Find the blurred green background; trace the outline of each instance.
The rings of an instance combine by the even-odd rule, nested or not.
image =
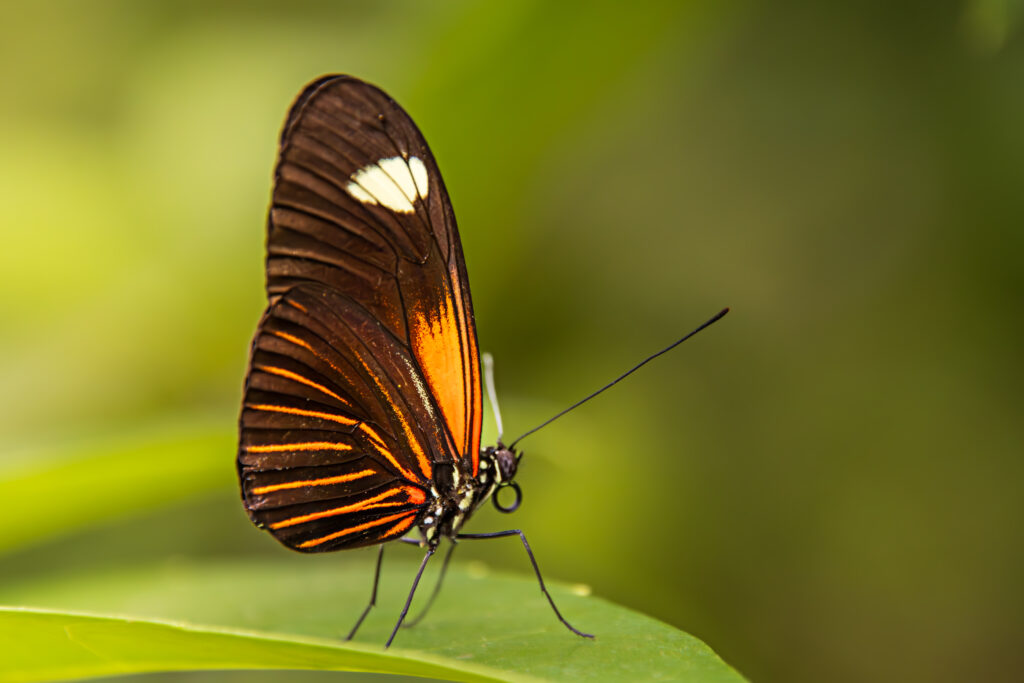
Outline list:
[[[524,442],[523,507],[512,519],[487,510],[472,522],[471,531],[525,528],[547,577],[590,584],[597,593],[697,634],[753,681],[1014,680],[1024,666],[1022,503],[1024,472],[1024,47],[1021,2],[993,0],[918,3],[692,2],[407,2],[256,3],[6,2],[0,10],[0,283],[0,429],[1,581],[5,586],[185,558],[279,557],[289,553],[245,521],[234,482],[234,430],[249,341],[263,304],[263,238],[276,138],[288,105],[306,82],[326,72],[349,72],[384,87],[418,120],[439,161],[459,217],[482,347],[495,355],[508,435],[524,431],[729,304],[729,317],[603,397]],[[460,557],[528,573],[520,547],[500,542],[460,549]],[[368,561],[364,552],[315,561]],[[340,606],[345,626],[359,607]]]

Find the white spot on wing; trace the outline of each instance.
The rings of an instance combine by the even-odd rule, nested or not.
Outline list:
[[[351,182],[347,185],[346,189],[354,198],[364,203],[375,204],[377,203],[375,198],[363,189],[360,185],[355,182]]]
[[[378,162],[378,166],[397,184],[406,198],[411,204],[416,198],[416,187],[411,170],[405,159],[401,157],[392,157]]]
[[[419,158],[411,157],[408,161],[400,156],[387,158],[361,168],[350,176],[351,181],[346,186],[346,191],[355,199],[365,204],[378,204],[398,213],[414,213],[413,203],[417,197],[426,198],[428,190],[428,178],[425,166]]]
[[[427,196],[429,188],[429,181],[427,171],[423,162],[417,157],[412,157],[409,161],[409,166],[420,198],[425,199]]]

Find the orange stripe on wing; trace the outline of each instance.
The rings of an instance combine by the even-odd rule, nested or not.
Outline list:
[[[331,390],[320,384],[313,381],[298,373],[293,372],[286,369],[274,366],[260,365],[256,368],[265,372],[287,378],[318,390],[327,395],[346,405],[350,405],[350,403]]]
[[[390,529],[381,535],[382,540],[388,539],[402,534],[410,527],[411,527],[415,520],[415,515],[410,515],[409,517],[399,522]]]
[[[245,451],[253,453],[282,452],[298,451],[323,450],[348,451],[352,450],[353,446],[344,443],[328,442],[303,442],[301,443],[275,444],[265,445],[255,445],[245,446]]]
[[[380,436],[371,426],[364,422],[359,425],[359,429],[365,434],[373,447],[394,466],[402,473],[402,476],[411,481],[416,480],[416,477],[399,463]]]
[[[275,529],[288,527],[319,519],[351,513],[373,508],[387,507],[411,504],[415,495],[411,491],[417,491],[421,503],[424,498],[423,492],[413,487],[402,486],[389,489],[382,493],[367,499],[348,505],[290,518],[270,524],[268,528]],[[387,502],[381,501],[399,493],[406,493],[406,500]]]
[[[400,465],[376,434],[372,433],[371,438],[375,437],[378,443],[375,444],[380,452],[401,472],[403,476],[411,481],[432,479],[432,467],[421,446],[415,437],[409,424],[377,376],[362,359],[357,357],[367,374],[371,377],[381,393],[390,404],[406,435],[407,440],[415,454],[423,477],[416,477],[408,470]],[[340,375],[344,375],[343,371],[326,357],[320,354],[306,341],[298,337],[282,331],[275,330],[270,332],[276,336],[306,349],[316,357],[329,365]],[[362,430],[368,433],[367,429]]]
[[[315,355],[315,356],[320,357],[308,342],[300,338],[285,332],[277,330],[271,331],[271,334],[307,349]]]
[[[307,548],[316,546],[334,539],[388,523],[408,515],[408,522],[402,532],[411,525],[415,519],[415,513],[407,513],[407,512],[388,516],[326,535],[322,537],[303,542],[296,547],[301,548]],[[390,533],[394,532],[394,528],[388,532]]]
[[[357,424],[358,420],[337,414],[319,411],[314,411],[270,404],[248,404],[247,407],[256,410],[270,412],[276,412],[307,417],[312,417],[332,421],[349,426]]]
[[[408,422],[377,375],[373,372],[362,358],[358,359],[368,375],[373,379],[381,394],[390,404],[395,415],[398,419],[407,437],[407,441],[414,452],[423,475],[423,479],[428,480],[432,477],[432,468],[430,462],[414,434]],[[402,469],[403,474],[410,480],[416,479],[409,475]],[[394,463],[393,457],[388,452],[386,456]]]
[[[345,376],[345,372],[335,364],[328,358],[317,351],[306,341],[298,337],[282,331],[276,330],[272,330],[271,334],[304,348],[314,355],[318,359],[327,364],[340,375]]]
[[[353,473],[331,477],[315,479],[293,481],[276,484],[257,487],[251,490],[250,494],[259,495],[276,491],[313,486],[322,486],[347,482],[373,475],[375,471],[370,469],[366,469],[361,471]]]
[[[371,440],[372,444],[381,449],[387,450],[386,444],[377,432],[368,424],[364,422],[360,425],[359,429]]]
[[[394,456],[386,447],[378,435],[367,425],[357,420],[340,415],[318,411],[313,411],[270,404],[248,404],[247,407],[256,410],[271,412],[277,412],[307,417],[313,417],[337,422],[346,425],[360,424],[359,428],[370,437],[371,443],[401,474],[404,478],[410,481],[415,481],[420,479],[410,471],[402,466]]]

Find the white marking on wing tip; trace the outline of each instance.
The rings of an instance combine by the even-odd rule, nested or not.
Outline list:
[[[429,188],[429,178],[424,163],[416,156],[410,158],[409,165],[420,198],[424,200],[427,196]]]
[[[355,182],[349,182],[345,190],[352,196],[359,201],[366,204],[377,204],[376,199]]]
[[[365,204],[379,204],[393,211],[404,213],[414,213],[413,203],[417,197],[425,198],[428,192],[429,184],[426,167],[418,157],[412,157],[407,160],[401,156],[387,158],[361,168],[350,176],[351,181],[346,186],[346,191],[355,199]]]
[[[401,157],[392,157],[378,162],[378,166],[389,176],[400,189],[410,204],[416,199],[416,186],[409,166],[405,159]]]

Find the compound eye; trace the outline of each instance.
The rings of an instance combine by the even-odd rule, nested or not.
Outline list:
[[[514,477],[517,470],[518,460],[515,454],[511,451],[507,449],[501,449],[494,454],[495,460],[500,476],[500,480],[506,482],[510,482]]]

